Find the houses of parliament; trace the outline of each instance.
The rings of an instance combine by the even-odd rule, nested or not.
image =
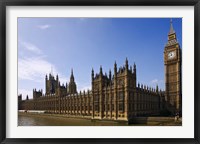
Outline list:
[[[128,121],[134,117],[143,116],[160,116],[165,111],[171,112],[171,114],[182,113],[182,99],[181,76],[181,51],[171,20],[170,25],[170,29],[168,35],[168,40],[164,48],[164,52],[165,82],[165,91],[160,91],[157,85],[155,89],[142,84],[137,83],[137,71],[136,64],[130,65],[126,57],[124,66],[118,67],[116,61],[114,64],[113,72],[109,71],[108,75],[103,73],[103,68],[100,66],[99,72],[95,74],[93,68],[91,71],[91,90],[83,91],[78,92],[73,71],[71,70],[70,82],[65,85],[60,85],[59,76],[54,77],[51,73],[45,77],[45,94],[40,90],[33,89],[33,99],[26,98],[26,100],[22,100],[22,95],[18,95],[18,110],[41,110],[50,113],[63,114],[77,116],[89,116],[93,119],[99,119],[122,120]]]

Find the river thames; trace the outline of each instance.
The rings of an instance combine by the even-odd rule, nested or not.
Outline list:
[[[91,119],[75,118],[65,118],[58,116],[59,117],[54,116],[50,117],[51,116],[45,116],[27,115],[22,114],[24,115],[19,114],[18,117],[18,126],[124,126],[128,125],[124,122],[118,123],[120,122],[106,121],[91,121]]]
[[[154,118],[154,120],[150,122],[146,123],[134,124],[130,124],[128,125],[127,122],[123,121],[110,121],[102,120],[104,121],[98,120],[92,120],[89,118],[80,118],[68,117],[65,115],[60,115],[42,114],[33,114],[19,113],[18,116],[18,126],[180,126],[182,125],[182,120],[178,121],[179,122],[174,122],[173,118],[164,118],[164,120],[163,120],[160,118]]]

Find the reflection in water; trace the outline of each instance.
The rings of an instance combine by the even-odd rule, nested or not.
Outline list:
[[[92,121],[88,119],[82,119],[72,118],[68,118],[54,117],[56,116],[51,117],[39,116],[22,115],[18,115],[18,126],[123,126],[128,125],[125,123],[121,123],[109,121]]]

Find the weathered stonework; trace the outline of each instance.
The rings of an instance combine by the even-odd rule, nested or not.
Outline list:
[[[181,59],[181,51],[180,46],[177,40],[176,35],[176,34],[173,28],[172,21],[171,22],[170,27],[170,31],[168,35],[168,41],[165,47],[164,52],[164,56],[165,74],[165,99],[167,102],[167,103],[166,107],[173,113],[177,113],[182,114],[182,89],[181,82],[182,84],[181,73],[182,68]]]

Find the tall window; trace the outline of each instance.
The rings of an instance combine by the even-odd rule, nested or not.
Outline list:
[[[95,111],[99,111],[99,109],[98,105],[95,105]]]
[[[124,111],[124,104],[123,103],[119,103],[119,111]]]
[[[107,107],[107,111],[111,110],[110,109],[110,105],[108,103]]]
[[[112,111],[114,111],[114,104],[112,104]]]
[[[99,99],[98,95],[95,95],[95,101],[98,101],[98,97]]]
[[[119,92],[119,100],[123,100],[124,99],[124,95],[123,92]]]

